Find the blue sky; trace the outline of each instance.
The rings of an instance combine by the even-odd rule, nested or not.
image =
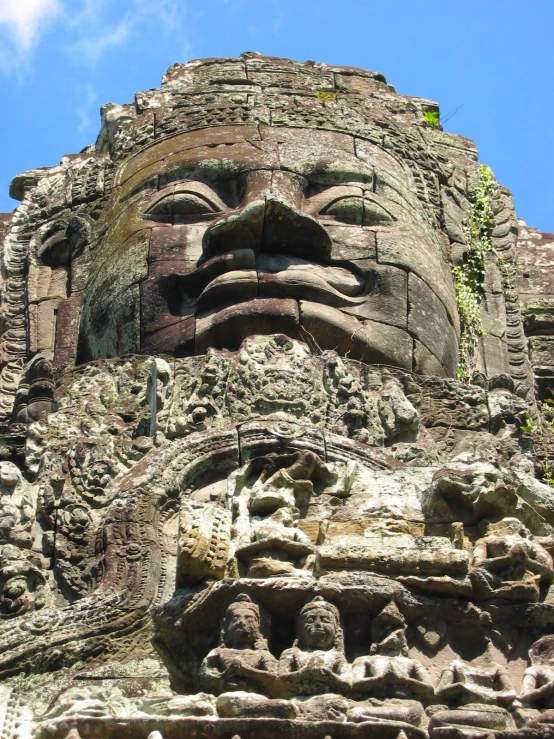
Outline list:
[[[358,66],[383,72],[399,92],[438,100],[443,118],[458,108],[444,128],[476,140],[482,162],[491,165],[499,181],[513,191],[518,215],[543,231],[554,231],[554,4],[553,0],[431,0],[128,0],[0,0],[0,76],[2,113],[0,117],[0,211],[11,211],[16,203],[8,197],[9,182],[14,175],[31,167],[55,165],[65,153],[74,153],[95,140],[99,125],[99,107],[106,102],[130,102],[136,91],[159,86],[162,74],[171,63],[202,57],[232,56],[247,50],[297,59]]]

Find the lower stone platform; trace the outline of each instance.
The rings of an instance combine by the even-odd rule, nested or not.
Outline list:
[[[404,739],[424,739],[428,736],[425,731],[403,722],[381,721],[355,724],[330,721],[319,722],[262,718],[212,719],[189,717],[156,717],[152,716],[123,719],[87,717],[65,718],[44,723],[37,734],[37,739],[65,739],[71,731],[71,739],[77,739],[76,733],[82,739],[147,739],[154,732],[159,732],[164,739],[240,739],[395,739],[400,736]]]

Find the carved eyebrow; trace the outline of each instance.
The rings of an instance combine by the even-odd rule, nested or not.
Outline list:
[[[308,180],[310,184],[314,184],[327,185],[331,186],[341,184],[360,183],[372,185],[374,176],[373,171],[373,167],[367,167],[363,165],[358,166],[354,164],[334,161],[325,164],[319,163],[315,167],[309,164],[301,168],[304,175]]]
[[[133,189],[123,197],[121,201],[126,201],[146,189],[162,190],[169,186],[183,182],[220,182],[224,180],[231,180],[238,177],[252,168],[244,165],[240,165],[229,159],[214,157],[175,165],[167,170],[154,175],[149,174],[139,181]]]
[[[176,164],[170,168],[165,172],[160,172],[160,178],[164,185],[184,179],[188,179],[200,176],[204,179],[210,181],[218,181],[232,179],[242,174],[251,168],[227,158],[214,156]]]
[[[204,182],[196,180],[180,180],[171,183],[165,186],[160,190],[153,193],[145,210],[145,213],[163,201],[180,194],[195,194],[204,200],[217,210],[225,210],[226,206],[213,189]]]

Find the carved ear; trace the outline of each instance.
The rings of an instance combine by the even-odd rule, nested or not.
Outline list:
[[[90,243],[91,229],[90,223],[83,217],[81,216],[73,215],[69,220],[67,231],[67,236],[71,250],[72,258],[80,256],[86,247]]]
[[[90,240],[90,226],[82,216],[71,216],[68,221],[62,220],[53,223],[46,232],[42,234],[41,241],[37,248],[37,257],[42,264],[53,268],[69,265],[72,259],[81,254]]]
[[[71,249],[67,237],[67,222],[63,219],[52,224],[41,234],[39,243],[37,246],[37,257],[40,263],[46,266],[54,268],[61,266],[66,266],[71,261]]]

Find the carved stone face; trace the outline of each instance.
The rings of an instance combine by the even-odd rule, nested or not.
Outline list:
[[[249,647],[254,648],[257,640],[260,635],[258,619],[252,609],[247,607],[242,607],[235,605],[226,616],[226,641],[229,647],[236,648],[240,648]]]
[[[78,361],[134,351],[183,355],[205,353],[209,347],[236,349],[248,335],[281,332],[358,359],[425,371],[425,356],[439,373],[452,374],[457,360],[456,317],[451,270],[443,256],[439,236],[418,200],[409,167],[379,147],[350,135],[320,130],[242,126],[224,126],[185,133],[148,147],[126,161],[116,173],[115,186],[101,218],[98,241],[93,254],[81,328]]]
[[[301,615],[301,629],[302,641],[308,648],[329,650],[334,646],[336,633],[336,624],[334,614],[323,606],[318,608],[313,608]]]

